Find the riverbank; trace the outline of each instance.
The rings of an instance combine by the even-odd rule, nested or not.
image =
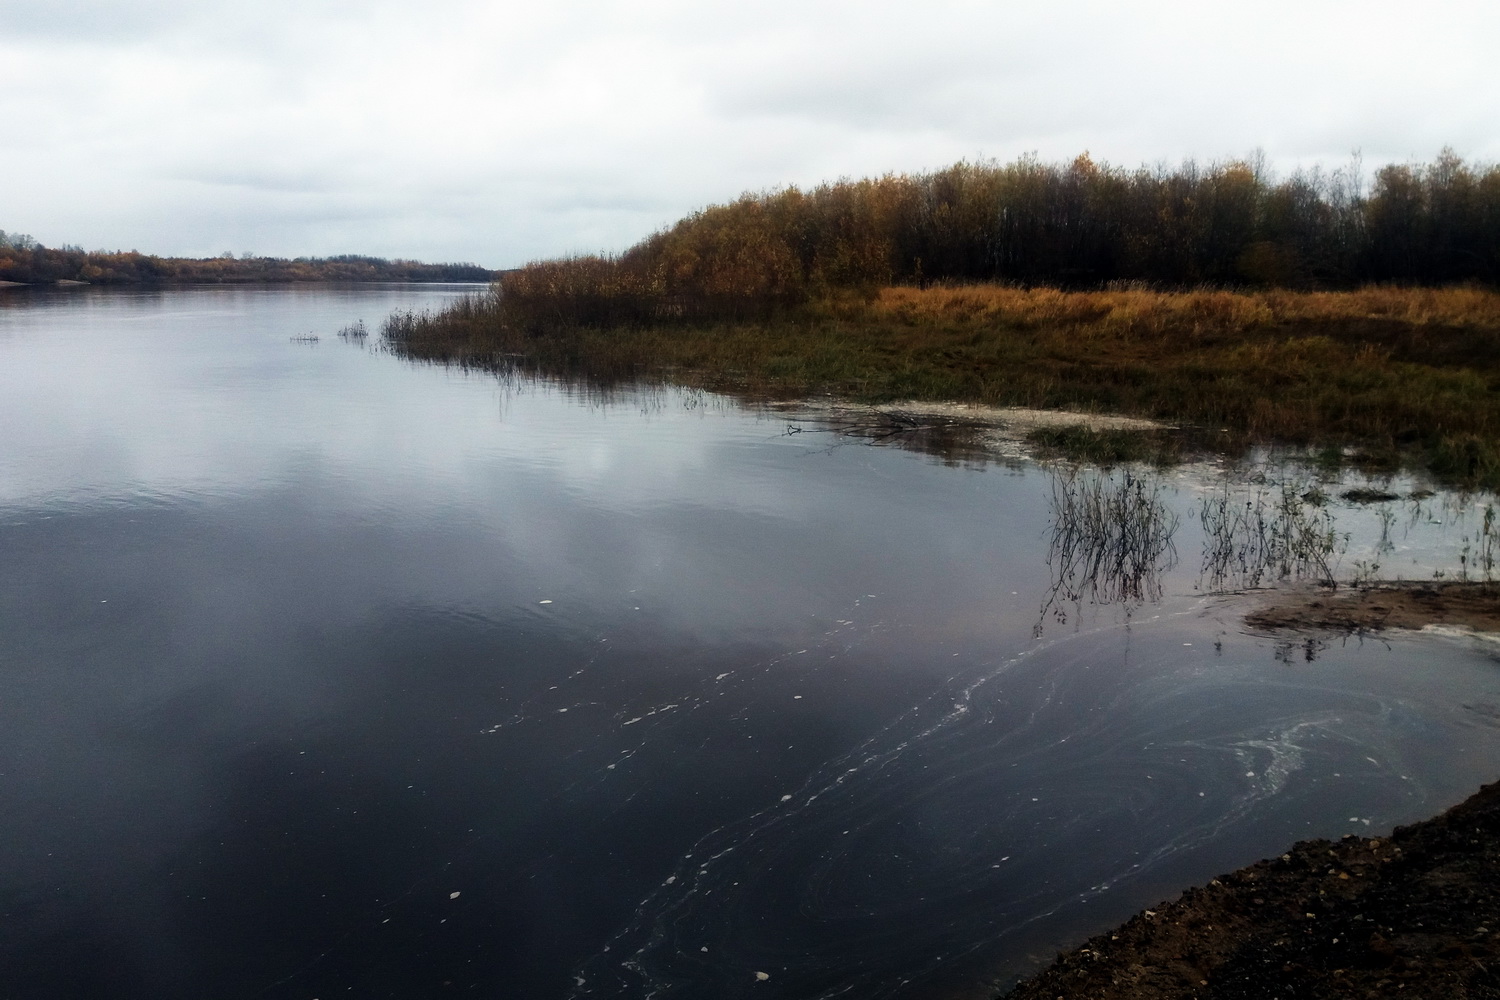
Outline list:
[[[1500,845],[1500,783],[1494,783],[1434,819],[1396,829],[1389,837],[1302,841],[1277,858],[1265,860],[1192,889],[1059,957],[1050,968],[1007,993],[1007,1000],[1245,1000],[1269,998],[1369,998],[1397,996],[1449,1000],[1500,996]]]
[[[537,321],[534,302],[524,318],[509,312],[504,295],[466,301],[436,316],[393,316],[384,333],[392,348],[406,357],[477,366],[516,367],[557,378],[606,385],[652,379],[764,399],[788,399],[824,393],[867,403],[914,400],[1118,414],[1176,425],[1194,444],[1227,452],[1270,443],[1322,446],[1332,458],[1376,469],[1423,468],[1450,482],[1489,487],[1500,485],[1500,361],[1500,294],[1475,288],[1424,289],[1370,288],[1349,292],[1115,290],[1084,292],[990,286],[887,287],[872,294],[837,293],[768,318],[742,322],[597,325]]]

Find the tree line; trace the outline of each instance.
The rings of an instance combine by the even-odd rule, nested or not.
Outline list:
[[[1447,148],[1432,163],[1383,165],[1367,180],[1358,160],[1338,169],[1312,168],[1278,178],[1256,158],[1131,170],[1097,162],[1085,154],[1067,163],[1047,163],[1031,155],[1009,163],[964,161],[944,169],[752,194],[696,212],[617,255],[594,255],[539,262],[500,276],[502,312],[527,324],[580,323],[592,325],[756,316],[836,290],[906,284],[991,282],[1082,289],[1138,285],[1158,288],[1227,287],[1338,289],[1373,283],[1440,285],[1468,282],[1500,286],[1500,165],[1468,163]]]
[[[26,235],[0,231],[0,281],[36,284],[76,281],[97,284],[215,283],[264,283],[316,281],[351,281],[482,282],[491,280],[495,272],[471,263],[428,264],[409,260],[388,260],[371,256],[343,255],[324,258],[301,257],[293,259],[227,254],[209,258],[169,258],[129,251],[85,251],[78,247],[48,248]]]

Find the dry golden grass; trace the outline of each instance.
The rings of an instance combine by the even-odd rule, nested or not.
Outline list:
[[[871,305],[872,312],[910,323],[981,322],[1030,327],[1093,326],[1126,332],[1227,334],[1286,323],[1329,323],[1391,319],[1405,324],[1480,327],[1500,330],[1500,293],[1482,288],[1466,287],[1432,289],[1374,286],[1353,291],[1324,292],[1203,290],[1184,292],[1137,290],[1073,292],[1049,288],[1019,288],[991,285],[945,287],[890,287],[881,290]]]

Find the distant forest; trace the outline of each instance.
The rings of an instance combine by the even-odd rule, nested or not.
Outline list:
[[[435,264],[352,255],[291,259],[228,254],[205,259],[160,257],[132,251],[85,251],[77,247],[47,248],[28,236],[0,231],[0,281],[36,284],[83,282],[94,284],[216,283],[258,283],[324,281],[486,282],[494,276],[494,272],[471,263]]]
[[[843,289],[908,284],[989,282],[1082,289],[1140,285],[1163,289],[1210,287],[1337,289],[1372,284],[1443,285],[1467,282],[1500,286],[1500,166],[1468,163],[1446,148],[1432,163],[1382,165],[1367,178],[1358,161],[1337,169],[1314,168],[1279,178],[1254,159],[1131,170],[1094,161],[1086,154],[1061,165],[1026,157],[1010,163],[960,163],[947,169],[751,194],[695,213],[619,254],[539,262],[501,276],[504,312],[522,323],[600,324],[746,317]]]

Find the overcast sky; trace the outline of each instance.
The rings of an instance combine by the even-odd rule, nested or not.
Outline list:
[[[0,229],[29,233],[44,243],[186,255],[243,252],[286,256],[358,253],[512,266],[543,255],[620,249],[695,208],[754,190],[854,176],[937,168],[963,158],[1070,158],[1083,150],[1122,166],[1229,158],[1261,147],[1273,166],[1342,165],[1358,147],[1367,169],[1390,160],[1430,159],[1446,144],[1469,159],[1500,160],[1500,4],[1492,0],[1261,0],[1231,4],[1206,0],[1019,0],[640,2],[464,0],[0,0]]]

